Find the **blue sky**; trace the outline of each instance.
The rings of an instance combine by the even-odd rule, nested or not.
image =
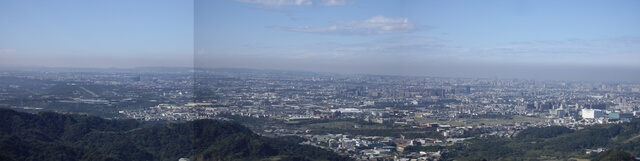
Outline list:
[[[0,7],[0,65],[95,67],[188,66],[223,67],[299,70],[327,72],[466,77],[487,77],[549,79],[587,79],[640,80],[640,32],[640,1],[530,1],[526,0],[500,1],[446,1],[386,0],[367,1],[359,0],[146,0],[126,1],[122,0],[104,1],[24,1],[2,0]]]
[[[0,65],[17,66],[74,67],[126,67],[149,66],[188,66],[192,64],[193,60],[193,2],[184,0],[99,0],[95,1],[73,0],[50,1],[46,0],[0,0]]]
[[[639,79],[633,73],[640,73],[640,1],[422,1],[412,0],[390,1],[324,0],[237,0],[233,1],[195,1],[195,16],[196,66],[235,67],[323,71],[331,72],[468,77],[488,77],[550,79]]]

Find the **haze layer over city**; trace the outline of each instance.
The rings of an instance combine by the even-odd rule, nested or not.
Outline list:
[[[345,160],[637,160],[640,156],[640,69],[640,1],[422,1],[408,0],[390,1],[336,0],[202,0],[28,1],[0,0],[0,120],[0,160]]]
[[[299,70],[329,72],[431,76],[523,78],[528,79],[599,80],[639,80],[638,73],[640,61],[640,29],[638,2],[630,1],[619,1],[615,3],[592,1],[443,1],[385,1],[370,3],[357,1],[195,1],[195,33],[196,66]]]
[[[640,29],[638,1],[603,2],[599,1],[461,1],[451,2],[429,1],[388,1],[372,2],[349,0],[248,0],[198,1],[167,0],[157,1],[108,1],[87,2],[70,0],[65,2],[31,1],[2,1],[0,64],[8,66],[124,68],[150,66],[219,67],[292,70],[341,73],[408,75],[418,76],[504,78],[569,80],[637,81],[640,61]]]

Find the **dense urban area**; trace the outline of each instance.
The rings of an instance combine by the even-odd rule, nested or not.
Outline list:
[[[516,144],[507,141],[522,139],[529,134],[527,130],[557,128],[560,134],[588,131],[592,128],[611,128],[607,125],[620,125],[632,123],[640,114],[640,82],[611,82],[540,80],[530,80],[503,78],[456,78],[321,73],[290,71],[219,68],[214,69],[149,67],[128,69],[36,68],[9,68],[0,70],[0,107],[35,113],[45,111],[98,116],[108,119],[132,119],[151,124],[167,122],[183,122],[204,119],[212,119],[240,123],[259,135],[270,138],[301,137],[299,144],[315,146],[358,160],[446,160],[476,155],[465,153],[462,149],[473,149],[485,137],[484,143],[503,139],[503,144]],[[588,158],[609,150],[606,143],[578,147],[580,151],[566,156],[540,155],[541,151],[516,155],[543,157],[535,159],[569,159]],[[640,136],[635,133],[618,146],[636,143]],[[544,142],[527,140],[533,144]]]

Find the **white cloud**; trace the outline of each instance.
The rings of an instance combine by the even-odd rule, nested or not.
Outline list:
[[[640,44],[640,36],[623,36],[621,37],[617,37],[608,39],[606,40],[615,43],[627,45],[631,45]]]
[[[310,0],[235,0],[239,2],[249,3],[253,3],[271,6],[285,6],[289,5],[302,6],[306,6],[311,5],[314,3]]]
[[[630,45],[637,41],[632,38],[617,38],[613,39],[598,39],[594,40],[582,39],[553,40],[545,41],[516,42],[489,47],[477,48],[462,48],[457,50],[453,49],[448,53],[462,60],[484,62],[503,62],[516,63],[543,64],[600,65],[637,66],[640,61],[640,55],[637,54],[640,48]]]
[[[291,27],[275,26],[271,26],[271,28],[295,32],[315,33],[320,34],[330,34],[353,35],[363,35],[380,34],[403,33],[407,33],[419,31],[423,30],[427,27],[414,23],[408,20],[408,18],[389,18],[382,16],[375,16],[371,18],[363,21],[348,21],[336,22],[329,26],[319,27]]]
[[[442,54],[446,53],[440,39],[417,36],[409,37],[397,37],[381,39],[362,43],[343,43],[329,42],[313,44],[269,48],[245,46],[243,51],[237,51],[237,53],[229,54],[229,56],[256,59],[294,60],[303,60],[308,61],[312,60],[321,61],[350,61],[373,62],[381,62],[389,60],[408,59],[423,60],[436,57],[443,57]],[[222,50],[214,53],[224,53]],[[243,56],[242,53],[252,53]]]
[[[322,6],[339,6],[344,5],[351,4],[351,0],[322,0],[315,2],[311,0],[234,0],[238,2],[251,3],[260,4],[268,6],[309,6],[313,5]]]
[[[350,2],[346,0],[324,0],[320,1],[317,5],[328,6],[338,6],[350,4]]]
[[[259,4],[255,6],[254,5],[253,9],[279,13],[283,14],[287,16],[294,21],[299,19],[294,16],[294,12],[281,6],[340,6],[344,5],[353,4],[353,0],[314,0],[316,1],[308,0],[234,0],[237,2],[248,3]]]

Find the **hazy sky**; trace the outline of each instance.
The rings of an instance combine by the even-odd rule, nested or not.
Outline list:
[[[332,72],[438,76],[555,79],[618,80],[640,80],[640,0],[622,1],[520,1],[516,0],[494,1],[451,1],[387,0],[368,1],[360,0],[98,0],[90,1],[78,0],[44,1],[0,0],[0,65],[94,67],[181,66],[195,66],[302,70]]]
[[[23,66],[80,67],[126,67],[149,66],[189,66],[193,64],[193,2],[186,0],[0,0],[0,65]]]
[[[195,1],[195,34],[196,65],[203,66],[309,70],[334,72],[442,76],[524,78],[555,79],[638,79],[640,74],[640,1],[480,1],[426,1],[412,0],[390,1],[310,0],[229,0],[225,1]]]

